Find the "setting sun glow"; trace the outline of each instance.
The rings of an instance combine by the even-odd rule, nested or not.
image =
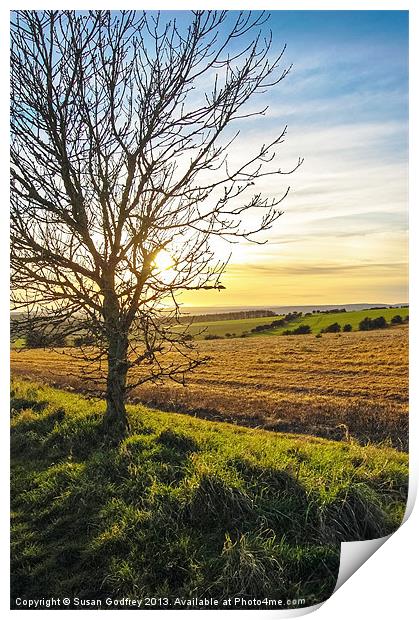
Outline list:
[[[173,266],[173,260],[170,254],[165,250],[160,250],[155,259],[154,260],[154,266],[160,271],[165,271],[171,269]]]
[[[174,267],[174,261],[170,253],[163,249],[159,251],[154,260],[153,263],[157,272],[159,280],[167,284],[172,282],[175,278],[177,274],[176,270]]]

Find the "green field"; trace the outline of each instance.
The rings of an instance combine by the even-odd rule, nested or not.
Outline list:
[[[389,323],[392,317],[398,314],[403,318],[409,314],[409,307],[405,308],[392,308],[381,310],[368,310],[345,312],[346,313],[315,314],[307,317],[303,316],[284,327],[270,330],[250,335],[265,336],[278,335],[287,329],[293,329],[303,324],[310,325],[313,334],[317,334],[323,329],[332,323],[337,322],[342,326],[347,323],[352,325],[353,331],[358,330],[359,322],[366,317],[375,318],[383,315]],[[271,317],[251,319],[218,321],[201,323],[194,323],[189,330],[197,339],[203,339],[208,334],[226,337],[226,333],[241,335],[243,331],[249,331],[258,325],[271,323],[273,320],[283,318],[283,315],[276,317]]]
[[[221,336],[225,336],[226,333],[235,334],[237,337],[241,335],[243,331],[249,331],[253,328],[264,323],[269,323],[275,319],[283,318],[272,316],[264,318],[263,317],[246,319],[225,320],[209,322],[195,322],[191,324],[188,331],[198,339],[202,339],[209,334]]]
[[[128,406],[131,434],[117,445],[111,445],[104,434],[102,424],[104,403],[71,393],[24,381],[15,381],[12,393],[12,606],[16,597],[51,597],[120,598],[167,597],[171,608],[174,596],[240,597],[300,598],[305,606],[325,600],[333,591],[339,567],[340,541],[378,538],[394,531],[402,520],[407,494],[408,472],[407,455],[385,446],[361,446],[354,442],[335,442],[317,438],[247,429],[223,423],[208,422],[184,415],[164,413],[138,405]]]

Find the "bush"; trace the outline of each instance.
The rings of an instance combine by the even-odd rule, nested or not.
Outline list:
[[[214,334],[208,334],[203,338],[206,340],[212,340],[225,339],[223,338],[225,337]]]
[[[75,347],[90,346],[94,344],[94,337],[90,335],[85,335],[81,336],[75,337],[74,342]]]
[[[396,315],[392,317],[391,322],[392,325],[402,324],[403,322],[403,320],[401,316],[400,315]]]
[[[309,325],[299,325],[295,330],[294,328],[293,333],[297,335],[302,334],[310,334],[311,332],[311,326]]]
[[[385,317],[381,316],[374,319],[373,320],[373,329],[381,328],[385,328],[389,325],[388,324],[386,320]]]
[[[50,340],[49,345],[55,347],[65,347],[66,345],[66,337],[62,335],[56,335]]]
[[[343,332],[351,332],[352,330],[352,325],[350,324],[345,324],[343,327]]]
[[[372,328],[372,320],[370,317],[366,317],[360,321],[359,325],[359,329],[360,331],[364,331],[371,330]]]
[[[36,330],[31,330],[26,334],[25,339],[26,347],[31,348],[61,347],[66,346],[66,340],[65,336],[61,335],[47,335],[40,331]]]
[[[44,334],[36,330],[31,330],[26,334],[25,341],[27,348],[42,348],[46,346],[46,339]]]
[[[285,330],[282,335],[293,335],[310,334],[311,332],[311,326],[307,325],[301,325],[299,326],[293,330]]]
[[[341,331],[341,325],[336,322],[332,324],[323,329],[324,333],[337,333]]]
[[[278,319],[280,320],[275,320],[271,322],[271,327],[275,328],[279,327],[283,327],[285,324],[285,323],[284,319]]]
[[[359,324],[359,331],[366,331],[376,329],[387,328],[388,324],[385,317],[381,316],[374,319],[372,319],[369,317],[365,317]]]
[[[272,329],[272,325],[270,324],[262,324],[264,325],[259,325],[252,329],[251,330],[252,333],[257,333],[265,331]]]

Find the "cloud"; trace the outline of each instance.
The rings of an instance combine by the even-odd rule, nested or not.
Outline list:
[[[383,17],[378,20],[371,14],[368,29],[363,18],[346,29],[335,12],[332,17],[339,33],[329,24],[314,26],[312,14],[301,22],[293,14],[282,23],[278,11],[278,38],[287,33],[287,23],[292,26],[284,64],[294,62],[293,70],[284,81],[249,105],[249,109],[259,109],[269,104],[267,115],[236,123],[241,133],[231,152],[232,165],[238,165],[244,158],[277,135],[288,125],[284,141],[274,149],[278,156],[267,166],[271,171],[280,166],[283,172],[293,167],[300,156],[305,163],[291,176],[272,175],[260,179],[252,189],[267,196],[280,196],[290,184],[291,189],[286,199],[280,206],[284,213],[270,230],[258,238],[269,242],[264,247],[241,244],[241,252],[234,252],[228,274],[231,295],[252,295],[256,289],[260,295],[288,295],[295,300],[299,297],[328,299],[331,303],[338,298],[355,301],[370,299],[400,301],[406,297],[407,275],[408,143],[407,35],[400,29],[390,37],[382,35]],[[246,220],[249,227],[256,221],[257,213],[250,213]],[[393,32],[392,25],[387,21],[387,32]]]
[[[229,273],[246,277],[250,277],[262,273],[269,276],[289,276],[296,275],[303,276],[322,275],[345,274],[354,275],[355,272],[360,271],[378,272],[382,273],[386,271],[399,272],[405,270],[407,266],[405,262],[385,263],[346,264],[342,265],[336,264],[317,264],[314,259],[312,263],[299,265],[291,264],[278,264],[274,265],[262,264],[243,264],[239,266],[232,265],[229,269]]]

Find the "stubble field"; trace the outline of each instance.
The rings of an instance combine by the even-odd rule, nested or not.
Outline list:
[[[135,390],[131,396],[132,402],[141,402],[167,411],[177,411],[215,420],[229,421],[248,426],[286,432],[295,432],[349,441],[353,438],[363,443],[389,441],[397,449],[408,450],[408,330],[407,325],[383,330],[338,334],[327,334],[318,339],[310,335],[197,342],[201,354],[210,356],[210,361],[196,370],[190,376],[186,387],[177,384],[145,385]],[[58,351],[31,350],[11,352],[12,373],[17,376],[26,376],[53,385],[84,392],[97,390],[98,386],[82,377],[83,363],[66,355],[66,350]]]

